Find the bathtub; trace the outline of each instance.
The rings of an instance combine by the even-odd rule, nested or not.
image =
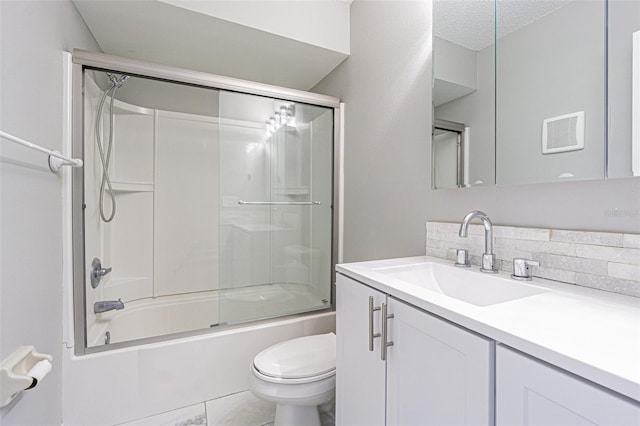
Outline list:
[[[292,338],[335,331],[335,312],[323,312],[249,324],[240,327],[166,341],[129,347],[80,356],[74,355],[73,347],[63,347],[63,366],[62,399],[64,425],[115,425],[246,390],[249,367],[255,354],[267,347],[280,341]]]
[[[214,291],[149,298],[126,302],[125,309],[97,314],[87,330],[87,347],[104,346],[107,338],[110,344],[205,329],[227,324],[235,324],[252,320],[286,315],[290,313],[321,309],[328,306],[328,301],[322,302],[310,285],[288,283],[276,283],[259,285],[246,288],[234,288],[221,291]]]

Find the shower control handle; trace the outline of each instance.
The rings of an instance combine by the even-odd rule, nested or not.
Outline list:
[[[96,288],[99,286],[101,278],[106,275],[112,271],[112,267],[106,268],[102,268],[101,262],[99,258],[94,258],[91,265],[92,268],[90,276],[92,288]]]

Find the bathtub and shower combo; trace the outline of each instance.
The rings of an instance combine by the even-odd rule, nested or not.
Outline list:
[[[71,233],[73,264],[73,341],[66,344],[64,361],[63,404],[65,423],[115,424],[247,389],[246,374],[254,354],[280,340],[334,330],[332,280],[338,254],[340,102],[337,98],[89,52],[74,50],[72,67],[73,155],[84,160],[85,168],[74,170],[71,181]]]

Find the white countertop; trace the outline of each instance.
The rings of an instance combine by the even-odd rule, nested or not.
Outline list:
[[[431,262],[452,265],[449,261],[424,256],[344,264],[335,266],[338,272],[415,306],[497,341],[606,387],[640,402],[640,299],[543,279],[536,278],[526,283],[550,289],[544,293],[484,307],[471,304],[390,277],[374,270],[376,268]],[[481,274],[475,266],[466,271],[472,281],[474,274]],[[499,276],[510,278],[508,273],[500,272]]]

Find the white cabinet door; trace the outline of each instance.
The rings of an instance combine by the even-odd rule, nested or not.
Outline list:
[[[493,425],[493,376],[494,342],[389,297],[388,313],[395,316],[389,320],[389,339],[395,344],[387,349],[387,425],[418,425],[422,426],[467,425]]]
[[[591,425],[616,426],[640,426],[640,403],[632,401],[566,372],[499,344],[496,355],[496,424],[508,426],[526,425],[531,426],[553,425],[564,426]]]
[[[369,297],[374,297],[374,306],[378,307],[386,301],[386,295],[337,273],[337,307],[336,330],[337,337],[336,382],[336,424],[344,426],[366,425],[367,426],[384,425],[385,417],[385,365],[380,356],[380,338],[374,339],[373,351],[369,351]],[[375,333],[380,333],[380,310],[373,314]]]

